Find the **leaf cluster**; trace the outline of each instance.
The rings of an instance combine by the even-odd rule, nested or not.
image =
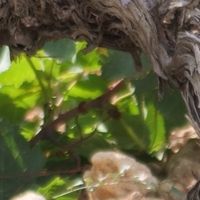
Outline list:
[[[183,125],[185,121],[184,115],[186,111],[180,96],[175,92],[171,94],[166,89],[164,99],[160,102],[157,97],[157,87],[156,76],[150,69],[149,63],[145,56],[141,55],[143,67],[142,73],[136,73],[131,55],[123,52],[98,48],[87,54],[83,54],[82,50],[86,47],[86,43],[72,41],[67,39],[47,43],[42,50],[38,51],[36,56],[30,57],[23,54],[13,59],[10,68],[0,73],[0,115],[1,119],[0,124],[1,149],[0,156],[0,189],[1,199],[8,199],[12,196],[26,189],[36,190],[42,194],[48,199],[65,199],[66,195],[70,199],[77,199],[80,194],[80,190],[85,188],[81,178],[82,171],[88,167],[91,156],[97,151],[110,150],[118,150],[132,154],[143,152],[151,158],[155,157],[156,153],[165,147],[165,142],[170,131],[175,127]],[[30,148],[28,143],[34,135],[64,114],[70,114],[75,107],[79,111],[67,120],[54,125],[52,133],[38,140],[34,148]],[[84,109],[85,103],[91,102],[115,88],[119,82],[123,82],[123,87],[108,99],[104,99],[93,109]],[[10,53],[2,54],[2,59]]]

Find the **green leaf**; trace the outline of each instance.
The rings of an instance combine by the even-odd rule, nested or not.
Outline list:
[[[58,75],[59,77],[60,71],[60,67],[61,65],[57,63],[56,62],[55,60],[47,59],[43,59],[42,61],[45,68],[44,71],[45,78],[50,81],[57,80]]]
[[[0,112],[0,117],[4,117],[8,118],[11,122],[16,123],[21,123],[24,118],[24,116],[28,109],[33,108],[36,104],[39,98],[40,98],[39,87],[37,90],[32,88],[30,89],[21,87],[21,89],[15,90],[17,89],[12,86],[2,86],[2,88],[0,90],[0,100],[1,98],[0,104],[1,114]]]
[[[185,114],[187,113],[186,107],[182,98],[181,97],[180,93],[173,87],[174,91],[170,93],[169,88],[164,89],[164,95],[163,99],[159,102],[158,95],[158,84],[156,79],[157,79],[156,75],[152,72],[151,71],[145,78],[133,81],[132,82],[132,83],[135,88],[135,90],[134,95],[135,95],[139,105],[146,104],[154,104],[155,109],[159,110],[159,114],[163,115],[165,129],[168,134],[173,128],[184,125],[186,122]]]
[[[26,59],[26,56],[23,55],[19,58],[18,58],[16,62],[12,62],[12,64],[9,70],[6,71],[1,73],[0,76],[0,84],[3,85],[11,85],[15,87],[15,88],[19,88],[24,82],[26,82],[30,83],[31,82],[35,79],[35,75],[33,71],[29,66],[29,64]]]
[[[77,200],[79,195],[79,188],[83,185],[83,181],[79,179],[70,179],[67,177],[55,177],[55,176],[51,179],[53,180],[48,181],[43,188],[39,188],[38,191],[38,192],[42,194],[48,199],[54,199],[58,200],[65,199]]]
[[[166,133],[164,121],[163,114],[162,116],[160,112],[151,102],[151,104],[149,103],[146,108],[147,110],[147,115],[145,121],[145,122],[147,126],[149,131],[150,145],[149,152],[157,151],[158,150],[162,147],[163,143],[166,139]]]
[[[72,59],[75,53],[75,42],[69,39],[59,39],[61,40],[47,42],[44,46],[44,51],[46,54],[47,55],[54,58],[57,58],[58,61],[63,62],[68,60],[68,61]]]
[[[57,190],[66,185],[66,180],[62,179],[59,177],[55,177],[51,180],[53,181],[48,182],[44,187],[43,185],[43,188],[38,189],[38,192],[42,194],[46,197],[49,198],[53,196]]]
[[[167,132],[168,132],[177,127],[180,127],[186,124],[187,122],[187,118],[186,120],[185,116],[188,112],[186,108],[185,104],[182,98],[180,93],[173,87],[173,91],[174,90],[171,94],[168,90],[165,90],[164,96],[162,100],[159,103],[158,98],[155,105],[160,111],[160,112],[163,116],[165,120],[165,125]]]
[[[148,138],[148,129],[146,125],[142,119],[140,115],[131,115],[127,113],[121,113],[122,115],[121,119],[119,120],[110,119],[106,124],[107,127],[113,138],[117,143],[118,148],[129,149],[136,147],[141,150],[145,150],[149,143]]]
[[[23,186],[28,184],[32,182],[37,176],[37,175],[42,169],[45,163],[45,160],[43,155],[38,147],[31,149],[28,144],[25,140],[19,133],[19,127],[11,125],[5,118],[0,121],[0,179],[0,196],[1,200],[9,199],[9,198],[17,193]]]
[[[77,49],[77,51],[76,60],[74,64],[77,66],[79,66],[85,71],[91,71],[100,70],[101,66],[100,67],[99,61],[100,57],[98,52],[97,49],[95,49],[92,51],[86,54],[83,54],[82,51],[87,46],[85,42],[81,42],[83,43],[77,43],[76,47]]]
[[[130,78],[131,77],[136,73],[134,67],[134,63],[132,57],[129,53],[121,52],[122,51],[109,50],[108,52],[108,56],[103,56],[101,57],[102,65],[102,77],[106,79],[112,79],[110,80],[117,79],[126,77]]]
[[[0,94],[0,100],[1,98],[0,105],[1,112],[0,113],[0,117],[5,117],[7,118],[12,122],[20,123],[24,116],[25,110],[26,109],[21,108],[17,108],[17,107],[14,103],[13,99],[9,97],[10,96],[4,94]]]
[[[106,85],[104,81],[99,76],[95,75],[88,75],[84,77],[74,86],[70,90],[68,94],[70,96],[86,99],[95,98],[101,95],[106,89]]]

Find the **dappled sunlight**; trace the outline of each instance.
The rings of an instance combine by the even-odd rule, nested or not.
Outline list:
[[[23,193],[22,193],[19,195],[11,199],[12,200],[46,200],[43,196],[36,193],[32,191],[28,191]]]
[[[171,132],[169,138],[169,143],[168,148],[172,150],[175,153],[179,151],[181,147],[182,148],[187,142],[187,141],[193,138],[198,138],[198,137],[193,127],[188,125],[187,126],[176,129]]]

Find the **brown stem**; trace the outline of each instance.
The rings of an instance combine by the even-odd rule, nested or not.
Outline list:
[[[49,123],[44,126],[40,132],[29,141],[31,147],[35,146],[38,141],[44,139],[48,140],[52,140],[52,136],[58,124],[65,122],[81,114],[95,108],[101,108],[105,102],[108,102],[114,94],[115,94],[125,86],[125,84],[123,80],[121,80],[117,85],[100,96],[95,99],[88,102],[83,102],[76,107],[68,111],[63,114],[58,116],[58,118]]]

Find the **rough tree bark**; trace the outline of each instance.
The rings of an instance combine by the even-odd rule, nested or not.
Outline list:
[[[98,46],[130,52],[134,59],[136,66],[141,66],[140,53],[143,52],[147,55],[152,65],[153,69],[158,76],[160,88],[160,97],[162,97],[162,83],[170,81],[179,89],[186,104],[189,112],[190,118],[196,131],[200,136],[200,42],[200,5],[199,0],[100,0],[4,0],[0,0],[0,45],[7,45],[20,51],[24,51],[28,54],[32,55],[48,41],[63,38],[70,38],[74,40],[86,40],[88,45],[84,52],[87,52]]]

